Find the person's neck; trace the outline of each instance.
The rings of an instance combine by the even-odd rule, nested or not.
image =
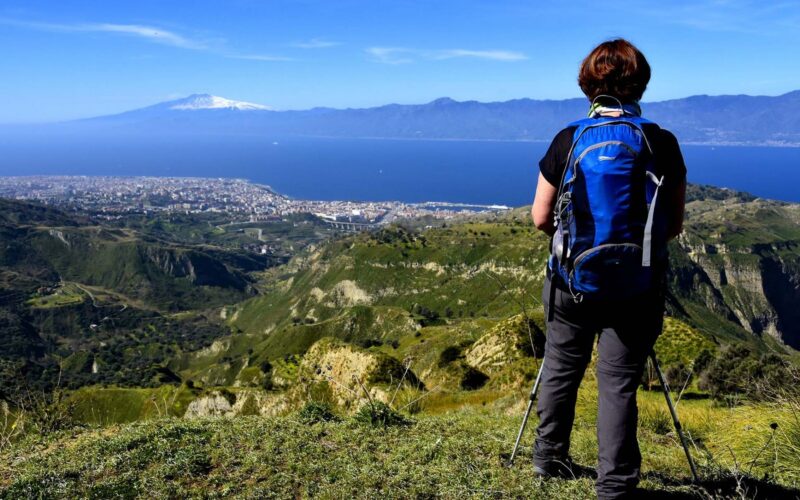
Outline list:
[[[641,109],[638,103],[636,102],[622,104],[619,102],[610,102],[607,100],[598,100],[591,105],[589,112],[589,117],[621,117],[626,115],[631,116],[641,116]]]

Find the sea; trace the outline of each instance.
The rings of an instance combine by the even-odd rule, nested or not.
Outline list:
[[[240,178],[267,185],[281,193],[297,199],[374,201],[396,200],[404,202],[438,201],[518,206],[530,203],[533,198],[538,172],[538,162],[549,145],[544,142],[294,138],[232,137],[203,137],[179,138],[87,141],[67,138],[20,141],[0,140],[0,175],[90,175]],[[684,145],[682,149],[690,182],[743,190],[761,197],[800,202],[800,148]]]

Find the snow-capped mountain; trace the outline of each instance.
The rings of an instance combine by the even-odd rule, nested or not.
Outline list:
[[[258,110],[270,110],[271,108],[267,106],[243,101],[237,101],[207,94],[194,94],[182,99],[170,102],[169,109],[178,110],[226,109],[247,111]]]

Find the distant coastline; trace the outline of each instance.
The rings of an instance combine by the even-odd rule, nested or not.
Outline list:
[[[286,138],[303,139],[348,140],[371,140],[394,141],[426,141],[449,142],[479,142],[502,143],[536,143],[540,144],[544,143],[549,144],[552,139],[507,139],[475,138],[439,138],[417,137],[367,136],[349,137],[326,135],[297,135]],[[710,142],[682,141],[678,136],[679,144],[687,146],[730,147],[752,147],[775,148],[800,148],[800,142],[789,142],[785,143],[775,142]]]

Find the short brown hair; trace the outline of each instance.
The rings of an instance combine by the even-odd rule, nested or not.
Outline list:
[[[638,101],[642,96],[650,79],[651,71],[649,64],[641,51],[628,41],[623,39],[615,39],[602,43],[592,50],[582,63],[579,71],[578,82],[583,92],[591,101],[600,95],[610,95],[624,102]]]

